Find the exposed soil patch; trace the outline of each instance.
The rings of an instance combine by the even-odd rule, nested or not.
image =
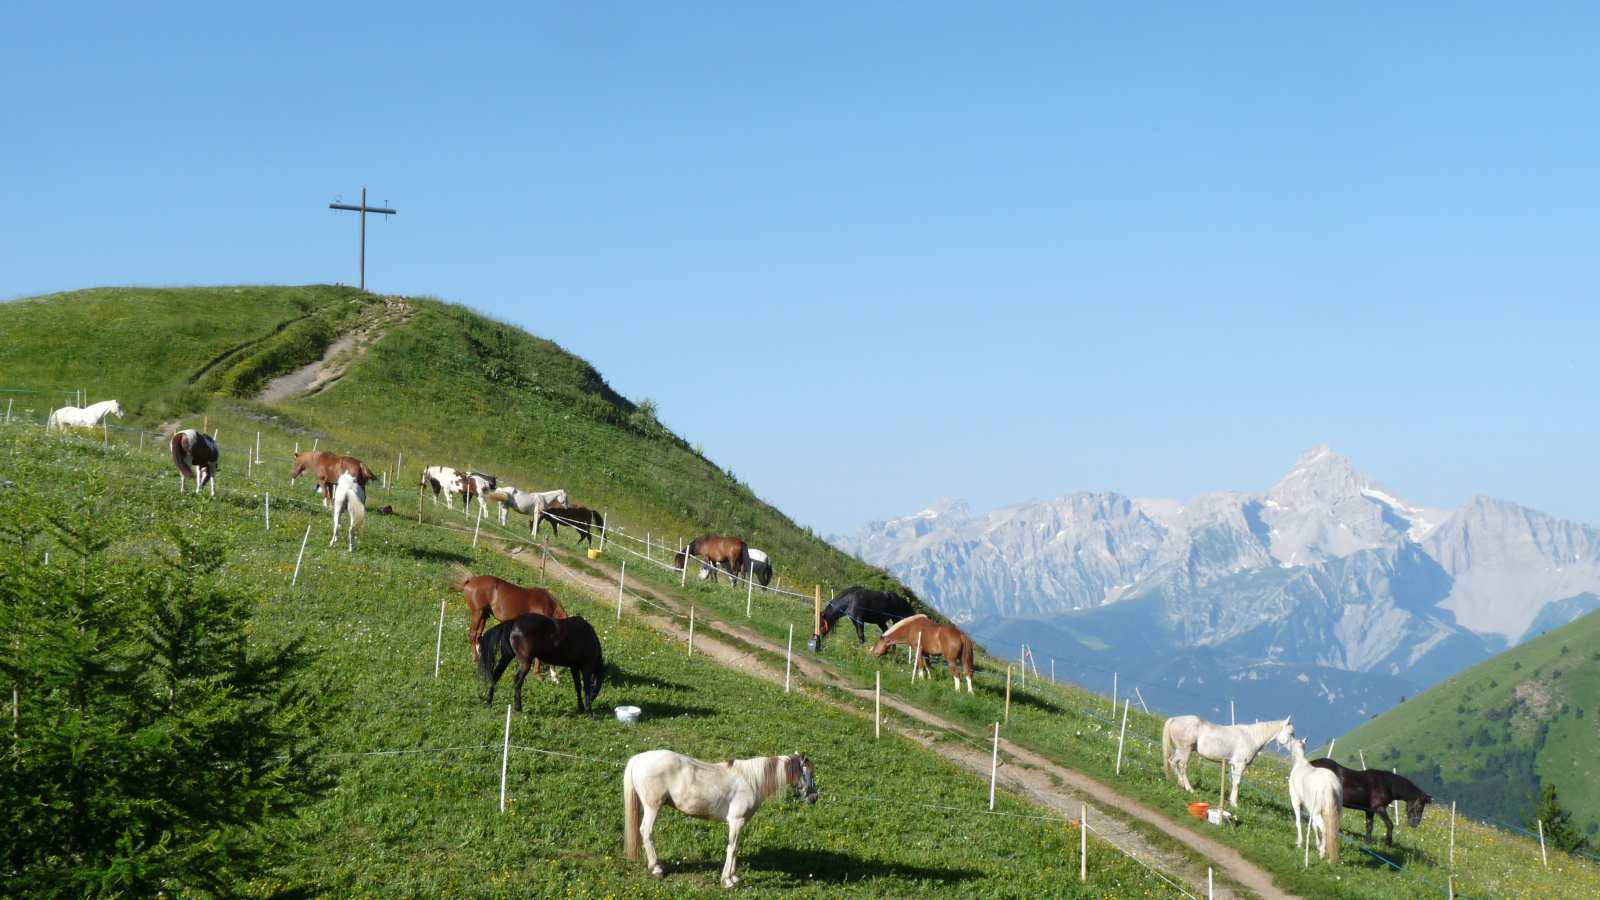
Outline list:
[[[384,311],[336,339],[319,359],[287,374],[271,379],[255,398],[264,402],[279,402],[301,396],[313,396],[330,388],[342,378],[349,363],[367,352],[370,347],[385,336],[389,327],[404,324],[412,316],[412,308],[399,298],[386,298]]]

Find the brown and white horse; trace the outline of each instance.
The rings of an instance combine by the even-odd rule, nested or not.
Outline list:
[[[309,470],[313,474],[323,495],[323,506],[332,505],[335,488],[342,474],[350,474],[357,484],[363,488],[376,477],[365,463],[354,457],[346,457],[327,451],[308,451],[295,456],[290,483]]]
[[[478,659],[480,638],[485,623],[491,613],[498,622],[508,622],[523,614],[534,613],[554,619],[567,619],[566,609],[547,591],[538,587],[521,587],[494,576],[476,576],[463,565],[456,563],[452,567],[457,577],[452,587],[463,594],[469,608],[469,636],[474,660]],[[533,676],[539,677],[537,661]],[[551,668],[552,680],[555,680],[555,670]]]
[[[418,491],[424,491],[431,486],[433,490],[433,500],[436,507],[438,504],[440,493],[444,492],[447,508],[454,510],[453,497],[457,494],[466,495],[466,478],[460,471],[444,466],[428,466],[423,471]]]
[[[172,435],[171,447],[174,463],[180,473],[180,493],[186,492],[186,483],[189,478],[195,478],[197,495],[208,481],[211,486],[211,496],[215,496],[216,472],[220,454],[217,444],[210,436],[194,429],[187,429]]]
[[[674,567],[680,569],[686,565],[686,555],[699,559],[713,567],[721,566],[727,570],[735,585],[746,567],[749,556],[747,543],[742,539],[711,534],[707,534],[691,542],[686,551],[677,554],[674,561]]]
[[[957,668],[958,661],[964,672],[968,692],[972,694],[973,644],[971,638],[955,626],[937,623],[921,613],[900,621],[888,629],[872,648],[871,652],[876,657],[881,657],[894,645],[918,646],[920,642],[921,654],[914,664],[914,672],[918,669],[927,671],[926,656],[944,656],[958,692],[961,686]]]

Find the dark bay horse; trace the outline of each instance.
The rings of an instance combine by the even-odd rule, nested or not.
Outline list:
[[[604,528],[603,515],[598,511],[579,506],[569,506],[552,504],[541,509],[534,518],[529,533],[535,535],[541,522],[549,521],[552,527],[552,538],[558,535],[560,525],[566,525],[576,530],[579,534],[578,543],[588,540],[592,544],[594,539],[590,527]]]
[[[469,639],[474,657],[478,659],[480,636],[491,612],[497,621],[503,623],[527,613],[535,613],[556,619],[567,619],[567,613],[560,603],[546,590],[538,587],[522,587],[493,576],[476,576],[463,565],[452,564],[457,577],[452,587],[463,594],[469,608]],[[536,667],[535,678],[540,673]]]
[[[522,688],[527,675],[535,660],[540,660],[552,667],[570,667],[580,712],[593,715],[593,701],[601,689],[605,668],[601,644],[592,626],[580,616],[558,619],[536,614],[524,614],[494,627],[482,636],[478,649],[478,672],[490,684],[486,707],[492,705],[495,688],[504,670],[514,656],[519,663],[515,678],[515,710],[522,711]]]
[[[968,693],[973,693],[971,678],[973,669],[973,644],[971,638],[955,626],[936,623],[923,614],[918,614],[902,620],[889,628],[870,650],[875,657],[881,657],[894,645],[920,646],[921,653],[914,663],[914,669],[928,670],[927,656],[944,656],[958,692],[960,688],[957,666],[958,661],[964,670]]]
[[[674,559],[674,568],[681,568],[686,565],[686,554],[708,563],[713,567],[725,568],[734,583],[737,584],[740,574],[744,572],[749,553],[747,543],[740,538],[719,536],[714,534],[707,534],[690,543],[685,552],[679,552]]]
[[[184,492],[187,479],[195,478],[197,495],[208,481],[211,486],[211,496],[215,496],[216,471],[220,455],[219,447],[209,435],[192,428],[175,433],[170,441],[174,463],[180,474],[180,493]],[[195,469],[200,470],[197,476]]]
[[[876,591],[857,586],[849,588],[831,601],[822,614],[822,636],[826,636],[841,617],[848,617],[854,625],[858,635],[858,642],[864,644],[866,623],[876,625],[885,633],[897,622],[915,615],[915,611],[907,600],[894,592]]]
[[[329,451],[309,451],[296,455],[291,474],[291,481],[310,470],[322,492],[325,506],[330,505],[333,499],[334,489],[338,482],[340,475],[348,473],[363,488],[376,477],[365,463],[354,457],[343,457]]]
[[[1331,771],[1338,775],[1343,788],[1343,806],[1349,809],[1365,811],[1367,824],[1366,841],[1371,844],[1374,814],[1381,817],[1387,828],[1385,846],[1392,846],[1394,824],[1388,812],[1389,804],[1398,799],[1406,803],[1408,825],[1413,828],[1419,827],[1426,806],[1433,798],[1405,777],[1379,769],[1351,770],[1330,759],[1311,760],[1311,765]]]

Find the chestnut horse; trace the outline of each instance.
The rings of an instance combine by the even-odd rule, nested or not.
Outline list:
[[[714,534],[707,534],[690,543],[686,551],[688,555],[699,559],[713,567],[721,566],[726,569],[735,585],[746,567],[749,556],[747,543],[740,538],[719,536]],[[674,567],[680,569],[686,565],[685,552],[680,552],[675,556]]]
[[[323,495],[323,506],[329,506],[332,502],[335,488],[341,474],[350,474],[357,484],[363,488],[376,477],[365,463],[354,457],[343,457],[329,451],[309,451],[296,455],[291,476],[291,482],[309,470],[314,476]]]
[[[565,619],[568,615],[562,605],[547,591],[538,587],[521,587],[494,576],[476,576],[463,565],[456,563],[451,565],[458,579],[451,587],[463,594],[469,608],[469,637],[474,659],[478,659],[480,640],[484,624],[491,613],[501,623],[508,622],[523,614],[534,613],[554,619]],[[539,678],[538,661],[535,661],[534,676]],[[555,681],[555,669],[551,668],[551,677]]]
[[[603,529],[603,517],[601,513],[581,506],[569,506],[553,504],[542,508],[534,517],[529,535],[535,534],[541,522],[549,521],[552,526],[552,538],[558,534],[560,525],[566,525],[579,532],[578,543],[588,540],[593,543],[591,525]]]
[[[171,447],[174,463],[180,473],[180,493],[184,492],[187,479],[193,477],[196,482],[196,494],[208,481],[211,486],[211,496],[215,496],[216,471],[220,453],[219,448],[211,436],[193,429],[176,432],[171,439]]]
[[[902,620],[889,628],[870,650],[874,656],[881,657],[894,645],[918,646],[920,637],[921,658],[916,660],[913,667],[927,671],[926,656],[944,656],[958,692],[961,686],[957,668],[958,660],[963,668],[968,692],[972,694],[973,643],[970,637],[954,626],[936,623],[923,614],[918,614]]]

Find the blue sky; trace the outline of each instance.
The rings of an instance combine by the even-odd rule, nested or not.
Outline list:
[[[445,12],[426,6],[286,4],[236,13],[210,4],[151,11],[59,4],[8,7],[0,33],[0,298],[97,285],[354,282],[357,222],[326,205],[368,191],[401,214],[369,223],[369,287],[459,301],[553,339],[591,360],[624,395],[657,398],[665,421],[799,520],[827,533],[959,495],[979,509],[1082,489],[1185,498],[1201,490],[1267,488],[1306,446],[1326,442],[1410,500],[1448,508],[1479,491],[1600,524],[1595,468],[1600,95],[1595,6],[1249,6],[555,3]]]

